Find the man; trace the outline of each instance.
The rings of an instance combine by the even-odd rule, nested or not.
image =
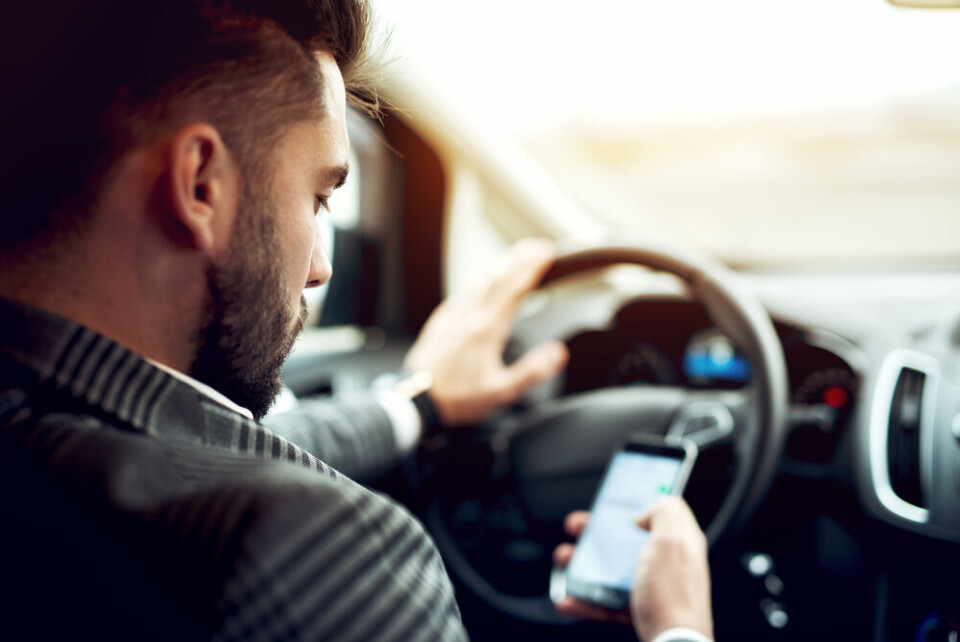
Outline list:
[[[331,278],[314,217],[346,174],[345,97],[370,105],[361,67],[367,18],[364,3],[327,0],[288,2],[170,0],[156,4],[102,1],[26,5],[5,10],[3,136],[3,205],[0,227],[0,524],[9,558],[5,567],[4,634],[15,639],[79,636],[100,639],[461,639],[465,636],[443,563],[420,525],[402,508],[354,483],[335,469],[385,465],[418,438],[398,429],[383,404],[343,406],[314,421],[312,433],[297,427],[299,445],[258,424],[279,389],[281,364],[303,322],[301,290]],[[434,315],[407,361],[420,380],[413,390],[429,423],[454,426],[476,421],[563,367],[565,352],[557,345],[544,346],[508,369],[499,358],[513,308],[550,263],[550,249],[535,243],[519,248],[501,274],[472,298],[446,303]],[[671,558],[691,567],[693,580],[702,590],[702,544],[675,535],[699,532],[682,506],[667,504],[644,521],[662,555],[641,562],[633,621],[645,640],[671,627],[689,626],[709,635],[700,593],[684,601],[685,582],[660,583],[654,567]]]

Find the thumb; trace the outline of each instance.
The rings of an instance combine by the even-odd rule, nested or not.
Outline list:
[[[512,364],[505,369],[506,381],[504,395],[512,400],[517,398],[530,388],[558,374],[566,366],[569,356],[565,343],[558,341],[552,341],[533,348]]]
[[[652,531],[654,519],[658,514],[661,514],[668,510],[673,498],[669,497],[662,497],[650,507],[636,518],[635,523],[637,526],[647,531]]]
[[[643,513],[635,520],[635,524],[643,530],[650,531],[652,527],[653,516],[655,511],[651,508]]]
[[[692,525],[698,527],[695,517],[686,502],[680,497],[671,495],[662,497],[649,509],[639,516],[635,521],[636,525],[645,530],[652,530],[655,519],[663,528],[676,529],[683,529],[688,528]]]

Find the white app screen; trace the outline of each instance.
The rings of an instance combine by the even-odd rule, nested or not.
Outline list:
[[[580,581],[629,591],[638,555],[648,536],[647,532],[635,525],[635,519],[661,497],[671,493],[682,462],[678,459],[633,452],[618,452],[614,457],[598,494],[587,528],[578,543],[569,570],[570,576]]]

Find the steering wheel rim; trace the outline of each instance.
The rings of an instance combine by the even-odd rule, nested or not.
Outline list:
[[[735,274],[718,262],[692,251],[644,241],[598,244],[562,252],[544,278],[540,287],[571,274],[615,264],[636,264],[678,276],[687,286],[693,297],[701,302],[717,327],[734,341],[752,364],[752,380],[742,393],[686,394],[676,390],[632,388],[583,393],[542,406],[498,424],[491,434],[510,450],[519,485],[524,488],[524,470],[556,464],[556,452],[582,453],[597,441],[604,445],[603,458],[608,458],[613,445],[627,433],[621,426],[637,413],[641,404],[650,403],[642,412],[659,430],[667,420],[666,432],[681,434],[687,428],[681,410],[699,402],[701,408],[733,405],[735,418],[730,433],[719,434],[717,441],[732,441],[738,464],[727,494],[705,531],[711,548],[743,526],[760,504],[774,478],[785,438],[788,386],[783,350],[769,316],[756,298],[739,284]],[[554,612],[546,597],[519,597],[499,591],[471,565],[445,525],[437,503],[429,508],[425,519],[452,573],[487,604],[518,619],[556,625],[567,621]],[[603,422],[592,421],[588,439],[576,437],[584,433],[581,426],[602,407],[614,428],[598,438]],[[557,448],[556,441],[571,440],[566,448]]]

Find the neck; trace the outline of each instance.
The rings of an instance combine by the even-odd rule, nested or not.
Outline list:
[[[141,355],[181,372],[188,372],[195,356],[196,326],[202,308],[192,302],[190,280],[170,274],[162,278],[163,268],[171,262],[164,261],[132,239],[92,239],[70,244],[69,249],[32,248],[15,256],[0,253],[0,296],[27,304],[70,319],[107,337]],[[151,283],[160,283],[160,287],[150,288]]]

